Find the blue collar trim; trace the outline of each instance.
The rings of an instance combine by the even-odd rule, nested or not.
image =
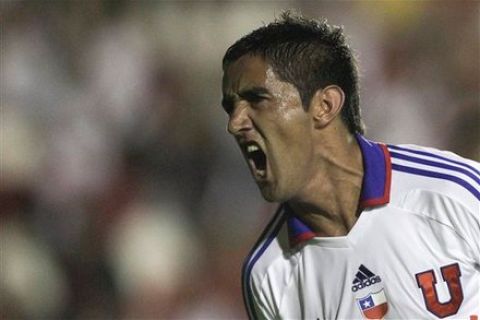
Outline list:
[[[370,141],[366,139],[361,135],[357,133],[356,138],[362,154],[364,173],[359,204],[359,212],[365,208],[377,206],[385,204],[389,202],[391,173],[391,167],[390,156],[387,147],[383,144]],[[291,246],[295,246],[301,242],[308,240],[315,237],[315,233],[303,222],[298,218],[294,216],[292,210],[284,203],[285,212],[288,216],[287,223],[290,242]]]

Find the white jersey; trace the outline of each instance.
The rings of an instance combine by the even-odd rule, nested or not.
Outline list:
[[[480,168],[478,163],[460,157],[452,153],[412,145],[390,146],[371,142],[358,135],[365,169],[360,206],[363,210],[356,223],[345,237],[318,237],[301,221],[294,216],[286,204],[281,206],[246,260],[243,269],[243,292],[248,313],[251,319],[436,319],[444,318],[473,319],[480,314]]]

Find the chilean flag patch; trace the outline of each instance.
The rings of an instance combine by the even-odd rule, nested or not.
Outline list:
[[[375,293],[371,293],[363,298],[357,299],[357,303],[365,318],[368,319],[382,319],[386,314],[388,310],[388,305],[386,297],[383,289]]]

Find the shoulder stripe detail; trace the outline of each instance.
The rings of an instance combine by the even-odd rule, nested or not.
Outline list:
[[[242,289],[244,302],[249,319],[257,319],[255,312],[255,307],[252,299],[249,278],[254,265],[266,250],[278,233],[285,220],[284,207],[280,206],[274,216],[257,241],[248,255],[242,267]]]
[[[479,170],[472,166],[464,162],[454,160],[447,157],[438,155],[433,153],[424,151],[416,150],[411,149],[394,145],[388,145],[388,148],[395,150],[403,151],[415,154],[432,157],[433,158],[440,159],[451,163],[456,164],[469,169],[473,172],[480,176],[480,170]]]
[[[392,169],[395,170],[408,173],[415,175],[425,176],[428,177],[448,180],[453,182],[463,187],[467,190],[478,200],[480,200],[480,192],[470,184],[464,180],[456,176],[451,175],[443,173],[429,171],[421,169],[400,165],[396,164],[392,164]]]
[[[470,171],[464,168],[451,165],[439,162],[429,160],[421,158],[414,157],[399,153],[395,152],[390,152],[390,155],[394,158],[405,160],[415,163],[417,163],[439,168],[446,169],[461,173],[469,177],[474,181],[480,186],[480,178],[474,174]]]

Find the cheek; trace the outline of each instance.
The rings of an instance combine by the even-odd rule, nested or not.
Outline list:
[[[311,134],[311,124],[307,115],[303,110],[294,110],[290,109],[290,110],[283,112],[281,116],[276,120],[278,125],[278,131],[281,137],[284,142],[289,144],[289,147],[294,148],[298,146],[303,145],[308,142]]]
[[[298,117],[298,115],[287,118],[282,118],[282,121],[277,122],[277,127],[274,129],[277,134],[276,138],[272,146],[274,166],[277,167],[292,173],[296,172],[304,167],[309,163],[313,153],[313,144],[311,135],[310,124],[306,116]]]

